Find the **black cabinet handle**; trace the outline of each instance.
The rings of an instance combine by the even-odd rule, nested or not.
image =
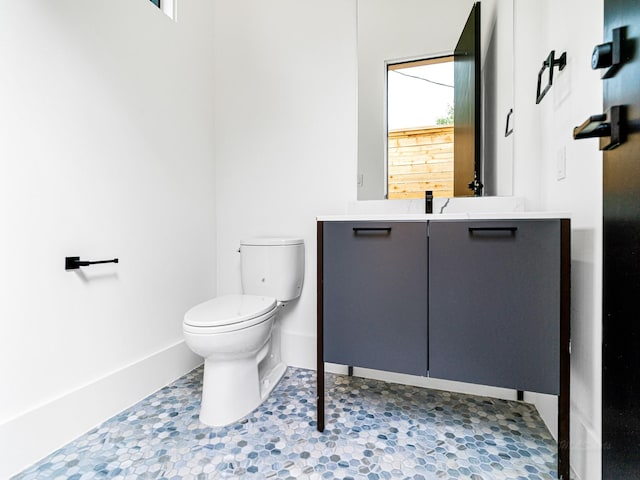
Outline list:
[[[357,234],[362,232],[379,233],[390,234],[390,233],[392,229],[391,227],[353,227],[353,231],[357,236]]]
[[[81,261],[79,257],[65,257],[65,270],[70,270],[77,269],[82,266],[87,266],[95,264],[110,263],[119,263],[119,259],[117,258],[112,259],[108,260],[92,261]]]
[[[517,227],[468,227],[469,234],[472,235],[477,232],[507,232],[514,235],[518,229]]]

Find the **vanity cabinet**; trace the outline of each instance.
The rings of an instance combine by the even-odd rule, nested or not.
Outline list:
[[[327,362],[554,395],[558,396],[558,478],[569,478],[570,296],[570,220],[557,218],[488,219],[484,220],[428,218],[423,220],[383,221],[318,220],[318,232],[317,429],[324,431],[324,366]]]
[[[325,349],[324,358],[326,362],[425,376],[427,372],[427,302],[428,292],[427,222],[329,222],[324,225],[324,260],[322,265],[324,281],[324,317],[328,320],[324,324]]]

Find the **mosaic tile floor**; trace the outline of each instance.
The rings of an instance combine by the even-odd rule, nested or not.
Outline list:
[[[315,371],[290,368],[271,396],[261,407],[239,422],[224,428],[208,428],[198,421],[202,371],[200,367],[102,424],[13,478],[17,480],[153,479],[166,480],[230,478],[283,479],[460,479],[483,480],[522,479],[539,480],[556,478],[556,445],[536,411],[531,405],[393,384],[353,377],[327,374],[326,430],[320,434],[315,427]]]

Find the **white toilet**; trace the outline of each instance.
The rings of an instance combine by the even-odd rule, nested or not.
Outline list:
[[[211,426],[224,426],[240,419],[255,409],[267,398],[286,370],[286,365],[281,361],[279,329],[275,323],[277,313],[289,301],[300,297],[304,274],[304,241],[299,238],[260,237],[242,241],[240,246],[242,286],[244,294],[221,296],[192,307],[184,316],[183,329],[185,341],[192,351],[205,358],[200,421]]]

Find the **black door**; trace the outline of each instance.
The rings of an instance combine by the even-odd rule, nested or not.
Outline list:
[[[617,148],[604,152],[603,190],[604,236],[603,363],[603,479],[640,479],[640,0],[604,0],[604,41],[612,41],[614,28],[623,27],[623,58],[629,57],[612,77],[604,80],[604,110],[620,105],[628,126],[626,140]]]
[[[454,127],[454,196],[480,196],[482,188],[479,182],[481,177],[480,164],[481,154],[481,47],[480,43],[481,31],[480,2],[476,2],[473,7],[454,50],[454,104],[455,108]]]

